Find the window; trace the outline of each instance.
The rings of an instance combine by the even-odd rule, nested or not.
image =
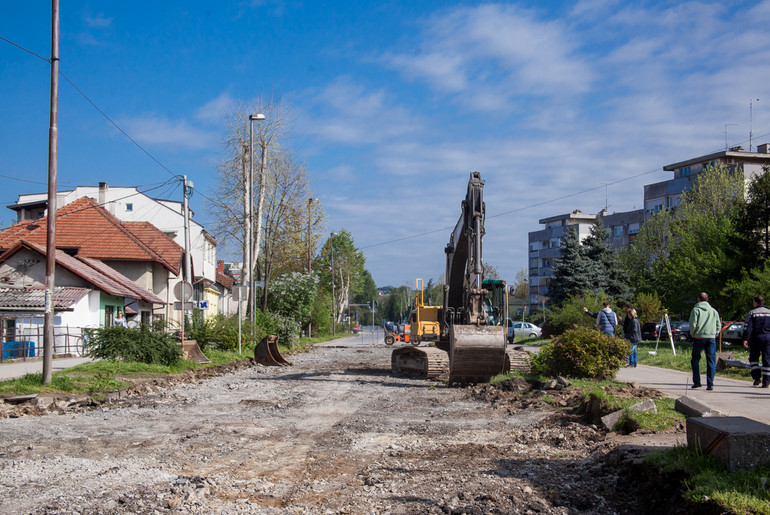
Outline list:
[[[639,223],[631,223],[633,224],[629,224],[629,228],[628,230],[629,234],[637,234],[639,231],[640,226]]]
[[[548,240],[544,240],[542,243],[541,248],[544,249],[548,249],[549,247],[549,242]]]
[[[550,267],[550,259],[543,259],[542,262],[542,266],[546,268],[549,267]]]
[[[126,203],[125,208],[126,211],[128,212],[132,212],[133,210],[133,204],[131,203]]]
[[[536,251],[539,249],[538,246],[538,242],[532,242],[534,243],[530,243],[530,247],[529,250],[532,251]]]
[[[5,324],[5,342],[12,341],[16,340],[16,319],[6,319]]]
[[[689,177],[691,174],[691,167],[687,166],[689,167],[684,167],[680,169],[679,177]]]
[[[105,306],[105,314],[104,327],[112,327],[113,325],[114,311],[114,307],[112,306]]]

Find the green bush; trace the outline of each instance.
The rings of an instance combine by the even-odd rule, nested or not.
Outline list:
[[[603,293],[599,294],[589,291],[584,291],[582,295],[571,296],[560,306],[553,306],[549,308],[543,329],[545,334],[554,336],[562,334],[566,331],[577,327],[596,328],[596,319],[587,315],[583,310],[583,306],[594,313],[601,310],[603,301],[608,301],[618,317],[618,326],[616,330],[616,334],[622,334],[622,324],[623,312],[615,307],[616,303]]]
[[[542,347],[537,355],[533,356],[531,362],[533,373],[549,376],[564,375],[562,376],[607,379],[614,378],[618,370],[625,362],[630,350],[629,343],[620,338],[604,334],[593,328],[575,328],[554,339],[551,343]]]
[[[96,359],[135,361],[148,364],[173,365],[182,357],[182,349],[172,336],[166,333],[159,333],[144,329],[134,329],[119,327],[90,329],[84,346],[87,355]]]

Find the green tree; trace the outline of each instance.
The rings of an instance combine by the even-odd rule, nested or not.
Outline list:
[[[586,290],[593,290],[591,265],[585,254],[585,250],[579,240],[575,226],[570,226],[566,229],[561,245],[561,256],[555,263],[553,276],[548,286],[549,305],[560,305],[570,297],[579,295]]]
[[[527,302],[529,298],[529,285],[527,271],[526,269],[520,269],[517,273],[515,278],[515,282],[511,285],[513,290],[513,298],[521,300]]]
[[[721,294],[725,278],[735,274],[736,262],[730,243],[735,232],[735,223],[743,198],[743,173],[741,167],[729,168],[717,166],[708,168],[698,175],[691,190],[683,195],[680,206],[667,212],[657,214],[643,226],[637,238],[626,253],[623,262],[627,273],[639,291],[649,292],[657,291],[663,303],[668,306],[676,313],[687,313],[699,291],[709,292],[713,305],[720,306],[726,299]]]
[[[294,321],[301,327],[305,327],[309,322],[318,289],[318,276],[312,273],[308,274],[304,273],[293,272],[280,276],[272,281],[268,297],[268,308],[271,312],[278,313]]]
[[[742,258],[742,262],[746,268],[753,268],[770,260],[770,176],[770,167],[765,166],[761,175],[753,175],[746,194],[746,202],[742,204],[736,223],[736,246]]]
[[[659,322],[665,310],[661,302],[657,292],[648,293],[640,292],[634,297],[633,306],[636,309],[640,324]]]
[[[333,310],[336,315],[336,322],[340,323],[349,299],[363,292],[365,269],[365,258],[362,251],[356,247],[352,236],[345,228],[339,231],[334,232],[324,244],[314,264],[314,270],[319,273],[320,288],[329,292]]]
[[[591,226],[589,236],[582,242],[589,267],[589,273],[591,288],[594,292],[604,292],[610,297],[621,303],[628,303],[634,294],[627,282],[627,277],[623,272],[618,255],[612,248],[608,242],[609,238],[609,232],[605,227],[602,219],[598,218],[596,222]]]

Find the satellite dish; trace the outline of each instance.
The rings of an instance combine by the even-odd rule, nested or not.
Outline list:
[[[192,297],[193,289],[192,285],[186,281],[177,283],[174,287],[173,292],[176,299],[180,301],[187,301]]]

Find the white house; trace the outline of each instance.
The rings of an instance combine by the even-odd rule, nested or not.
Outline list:
[[[57,209],[83,197],[89,197],[95,200],[110,213],[122,221],[135,222],[148,222],[170,237],[180,246],[184,247],[184,226],[183,201],[155,199],[141,192],[135,187],[111,187],[107,182],[102,182],[97,186],[79,186],[74,189],[57,193]],[[193,214],[190,210],[190,248],[194,280],[197,284],[195,300],[210,300],[211,292],[206,292],[205,286],[206,282],[213,284],[217,280],[216,259],[216,240],[206,231],[202,225],[192,220]],[[38,219],[47,213],[47,193],[20,194],[15,204],[6,207],[17,212],[17,221]]]

